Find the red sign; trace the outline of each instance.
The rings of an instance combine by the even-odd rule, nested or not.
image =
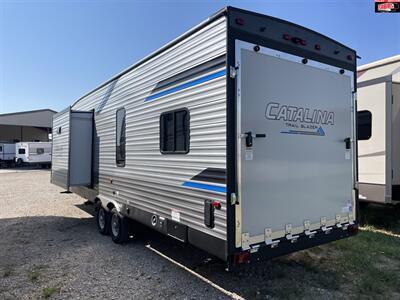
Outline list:
[[[400,12],[400,0],[375,0],[375,12],[379,12],[379,13],[383,12],[387,13],[392,12]]]

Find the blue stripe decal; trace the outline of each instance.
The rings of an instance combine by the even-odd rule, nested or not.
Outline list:
[[[226,74],[226,70],[221,70],[221,71],[202,77],[192,81],[188,82],[158,93],[149,96],[143,101],[150,101],[163,96],[182,90],[205,82],[216,78],[224,76]]]
[[[188,187],[203,189],[208,190],[219,192],[226,193],[226,187],[217,186],[206,184],[197,183],[193,182],[185,182],[181,185]]]

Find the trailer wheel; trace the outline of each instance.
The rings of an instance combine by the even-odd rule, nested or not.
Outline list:
[[[110,231],[111,237],[114,242],[118,244],[125,243],[128,239],[129,229],[128,222],[127,218],[126,218],[119,213],[116,208],[113,208],[111,212],[110,225]]]
[[[110,231],[110,213],[103,208],[100,203],[100,207],[97,210],[96,216],[97,226],[99,232],[104,235],[108,235]]]

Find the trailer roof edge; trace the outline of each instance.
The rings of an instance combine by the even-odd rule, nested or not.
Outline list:
[[[188,36],[196,32],[204,27],[227,13],[229,7],[227,6],[221,9],[209,17],[205,20],[193,27],[160,48],[152,52],[148,55],[128,67],[122,71],[118,73],[111,78],[97,86],[97,87],[86,93],[74,102],[71,106],[72,108],[76,104],[82,99],[105,86],[111,82],[119,78],[138,66],[149,60],[169,48],[175,45]]]
[[[230,6],[226,6],[221,9],[207,18],[207,19],[195,26],[191,28],[176,38],[171,41],[160,48],[152,52],[148,55],[138,61],[99,85],[95,88],[86,93],[82,96],[77,99],[71,106],[71,108],[77,104],[81,100],[87,96],[100,89],[108,84],[124,75],[138,66],[142,64],[164,51],[175,45],[187,37],[196,32],[220,17],[226,15],[231,11],[237,11],[258,16],[271,18],[309,31],[317,34],[329,40],[354,52],[356,52],[355,50],[329,37],[318,32],[303,26],[281,19],[264,14],[259,13],[234,7]]]
[[[365,71],[374,68],[379,67],[396,62],[400,61],[400,54],[398,55],[397,55],[389,57],[376,61],[363,65],[357,68],[357,71]]]
[[[245,13],[253,15],[263,17],[267,17],[276,20],[280,22],[283,22],[292,26],[294,26],[311,32],[316,34],[341,46],[350,50],[354,52],[356,52],[356,50],[333,39],[321,33],[307,27],[282,19],[265,14],[259,13],[252,11],[247,10],[238,8],[236,7],[228,6],[226,7],[227,11],[234,10]]]

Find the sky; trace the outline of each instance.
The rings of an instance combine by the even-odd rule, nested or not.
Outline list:
[[[373,0],[308,0],[220,1],[216,0],[188,1],[124,1],[120,0],[84,1],[69,0],[37,1],[0,0],[0,113],[48,108],[59,111],[71,104],[80,97],[121,71],[199,23],[223,7],[229,5],[258,12],[290,21],[322,33],[356,50],[362,58],[357,61],[360,65],[400,53],[400,14],[375,14]]]

